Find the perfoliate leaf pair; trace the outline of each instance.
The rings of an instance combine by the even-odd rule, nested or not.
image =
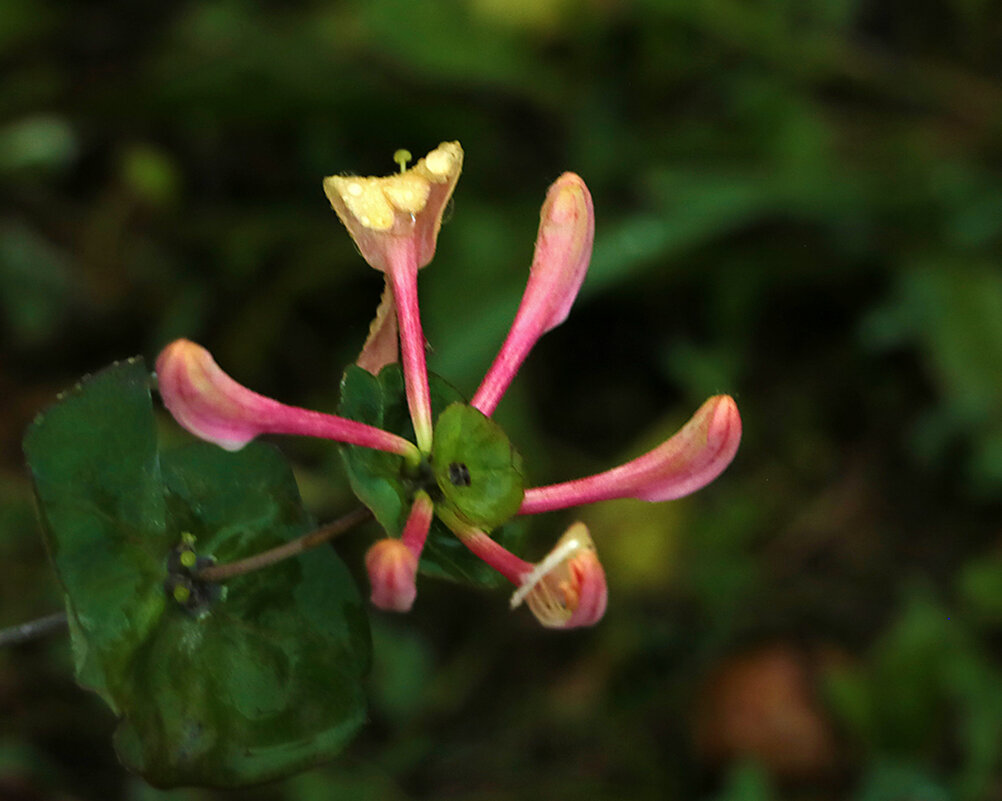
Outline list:
[[[407,520],[409,507],[415,491],[434,487],[444,496],[436,505],[436,512],[447,509],[477,525],[486,525],[500,544],[509,549],[519,548],[525,527],[511,520],[522,501],[523,480],[521,460],[500,428],[463,403],[459,392],[433,373],[430,378],[432,409],[439,419],[429,474],[407,477],[402,457],[368,448],[348,445],[342,447],[342,456],[354,494],[370,508],[379,522],[390,536],[400,536]],[[348,367],[341,382],[341,415],[406,437],[413,435],[404,392],[404,382],[399,365],[389,365],[377,377],[358,367]],[[440,518],[433,521],[419,564],[420,573],[487,588],[500,586],[504,579],[469,551]],[[449,466],[462,463],[470,473],[472,483],[464,488],[450,482]],[[470,420],[473,415],[483,421],[480,425]],[[465,436],[474,431],[472,440]]]
[[[202,609],[190,609],[171,594],[172,553],[186,541],[202,558],[230,561],[265,550],[308,531],[312,526],[286,462],[271,446],[254,444],[233,455],[203,442],[161,453],[156,442],[148,372],[140,359],[115,365],[84,381],[34,421],[25,438],[25,451],[34,481],[47,544],[66,596],[78,681],[100,693],[121,720],[115,743],[124,763],[158,786],[189,784],[231,786],[259,782],[307,767],[335,755],[365,720],[365,701],[360,681],[370,666],[368,618],[347,569],[330,548],[237,578],[210,592]]]

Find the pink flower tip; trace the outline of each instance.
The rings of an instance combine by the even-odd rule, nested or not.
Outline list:
[[[419,269],[430,262],[434,254],[443,213],[458,180],[463,164],[463,150],[458,142],[443,142],[408,170],[383,177],[370,177],[335,175],[324,179],[323,188],[332,206],[352,237],[366,261],[377,270],[388,272],[394,261],[394,253],[403,248],[413,249]]]
[[[520,514],[532,514],[617,498],[634,498],[652,502],[676,499],[697,491],[717,478],[734,458],[741,439],[741,421],[735,401],[729,395],[718,395],[707,400],[680,431],[656,448],[633,460],[610,470],[589,477],[548,486],[526,489]]]
[[[565,629],[595,625],[603,616],[607,605],[607,588],[604,571],[585,523],[577,522],[568,529],[548,555],[523,576],[520,586],[512,596],[511,605],[514,609],[525,601],[537,619],[544,627]]]
[[[365,562],[371,585],[371,602],[377,607],[386,611],[409,612],[416,597],[416,576],[418,560],[412,551],[399,539],[383,539],[373,544],[366,553]]]
[[[594,236],[594,211],[591,196],[583,180],[575,173],[565,172],[550,186],[540,213],[540,221],[533,260],[525,291],[508,336],[471,402],[472,406],[491,416],[526,357],[542,335],[559,325],[566,319],[585,277],[591,256]]]
[[[167,409],[181,426],[190,432],[227,450],[239,450],[261,432],[253,418],[262,398],[236,382],[222,371],[206,349],[188,339],[178,339],[167,346],[157,358],[156,365],[159,392]]]
[[[165,405],[178,423],[192,434],[228,450],[238,450],[258,435],[268,433],[313,436],[394,453],[416,462],[421,457],[413,444],[399,436],[346,418],[285,405],[247,389],[225,374],[206,349],[188,340],[180,339],[167,346],[156,361],[159,391]]]
[[[565,172],[550,187],[540,213],[540,223],[532,267],[524,301],[527,313],[533,316],[538,313],[543,333],[561,324],[567,317],[585,277],[591,256],[594,236],[594,210],[591,196],[583,180],[575,173]]]
[[[742,424],[736,403],[730,395],[716,395],[707,400],[681,430],[660,446],[635,462],[639,468],[632,497],[653,502],[671,500],[685,496],[707,485],[717,478],[733,460],[741,440]]]

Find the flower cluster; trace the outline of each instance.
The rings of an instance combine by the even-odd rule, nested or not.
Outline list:
[[[386,289],[357,364],[373,374],[400,358],[406,397],[416,441],[343,417],[284,405],[241,386],[222,371],[205,349],[185,339],[165,347],[157,361],[160,394],[176,421],[197,436],[234,451],[264,433],[308,435],[396,454],[411,471],[429,463],[438,431],[433,417],[417,291],[417,271],[432,260],[443,213],[461,171],[463,153],[457,141],[439,145],[412,168],[387,177],[332,176],[324,180],[326,196],[369,264],[386,275]],[[401,536],[376,541],[366,556],[373,604],[386,610],[409,611],[415,599],[418,563],[434,516],[438,516],[469,550],[515,585],[512,608],[525,601],[543,626],[565,628],[595,624],[605,612],[607,596],[606,579],[587,528],[580,522],[571,526],[544,560],[531,564],[502,547],[484,526],[472,523],[424,488],[415,490]],[[584,279],[591,256],[594,228],[593,200],[581,177],[566,172],[552,184],[543,203],[534,256],[525,292],[506,340],[465,412],[489,419],[531,349],[542,335],[564,321]],[[741,422],[735,402],[727,394],[709,398],[679,432],[651,451],[623,465],[587,478],[521,490],[517,514],[527,515],[615,498],[665,501],[692,493],[715,479],[734,458],[741,436]],[[465,463],[449,464],[448,481],[459,487],[471,481]]]

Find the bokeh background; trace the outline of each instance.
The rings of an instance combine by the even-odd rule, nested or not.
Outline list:
[[[291,403],[333,409],[341,369],[358,354],[382,283],[361,260],[322,195],[320,177],[336,172],[388,173],[396,147],[422,154],[442,140],[460,139],[468,156],[434,265],[422,273],[421,293],[432,368],[471,394],[501,341],[524,284],[545,187],[566,168],[582,174],[594,193],[597,227],[593,265],[571,318],[539,344],[498,413],[539,483],[586,475],[659,442],[713,392],[736,395],[746,432],[736,463],[710,488],[675,504],[607,503],[583,510],[607,569],[611,602],[605,621],[588,632],[550,633],[507,600],[425,580],[411,616],[375,615],[370,725],[337,762],[251,793],[155,792],[117,766],[109,741],[115,720],[97,699],[74,685],[65,635],[0,652],[0,797],[14,801],[96,799],[140,801],[391,799],[584,799],[986,801],[1002,799],[1002,54],[1002,6],[989,0],[428,0],[139,2],[0,0],[0,627],[58,610],[61,594],[44,558],[19,444],[31,417],[82,374],[184,335],[204,343],[241,382]],[[324,443],[283,441],[311,507],[323,518],[351,507],[334,449]],[[556,513],[534,520],[528,558],[539,558],[573,517]],[[337,545],[357,571],[368,539],[361,533]],[[182,438],[165,418],[163,436]]]

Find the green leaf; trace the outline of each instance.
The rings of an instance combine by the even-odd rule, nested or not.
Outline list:
[[[166,554],[173,543],[166,529],[166,506],[162,491],[147,372],[141,360],[132,360],[85,379],[35,420],[25,436],[24,447],[33,478],[48,549],[66,594],[78,677],[82,684],[97,691],[116,712],[121,711],[118,687],[123,683],[135,647],[147,638],[166,607],[162,584],[166,577]]]
[[[382,527],[392,536],[399,536],[406,520],[410,490],[400,478],[405,462],[400,456],[368,448],[346,445],[341,447],[341,455],[352,490],[358,499],[370,509]],[[339,412],[344,417],[398,433],[403,433],[384,422],[389,416],[385,407],[384,388],[379,379],[361,368],[353,365],[347,368],[342,379]],[[386,373],[392,368],[388,367],[382,371]]]
[[[345,445],[340,451],[353,492],[371,511],[390,536],[399,536],[405,523],[414,491],[427,483],[437,484],[436,476],[405,475],[403,459],[398,456],[360,447]],[[414,434],[406,401],[404,382],[400,366],[394,363],[384,368],[377,377],[354,365],[348,367],[342,379],[339,413],[343,416],[388,430],[413,440]],[[451,531],[436,517],[433,521],[419,566],[421,574],[485,588],[502,586],[504,581],[495,571],[468,551]],[[451,405],[465,403],[460,393],[437,375],[428,374],[433,414],[438,415]],[[516,520],[492,532],[492,536],[507,549],[516,551],[524,540],[525,526]]]
[[[198,555],[228,562],[267,549],[308,531],[312,526],[287,465],[274,449],[258,443],[232,454],[202,442],[159,455],[155,440],[147,371],[140,359],[113,366],[87,380],[32,424],[25,441],[50,552],[66,593],[79,681],[99,691],[122,719],[115,742],[123,762],[157,786],[189,785],[236,786],[277,778],[334,756],[364,721],[365,704],[360,681],[370,665],[370,638],[362,602],[341,559],[325,548],[228,581],[198,615],[167,598],[168,559],[185,532],[195,536]]]
[[[449,406],[439,417],[434,432],[432,464],[437,483],[444,500],[436,505],[436,511],[447,519],[454,516],[464,523],[489,532],[517,514],[524,495],[524,483],[521,458],[499,426],[476,408],[457,403]]]

